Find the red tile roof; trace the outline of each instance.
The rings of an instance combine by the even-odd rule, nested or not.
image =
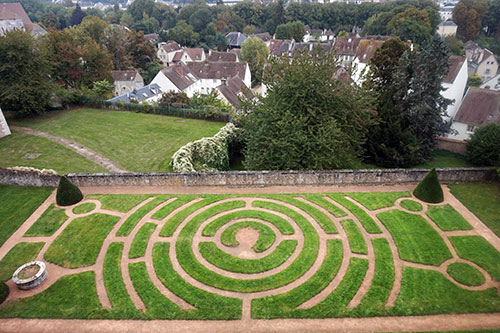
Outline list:
[[[184,90],[196,81],[196,77],[189,68],[183,63],[176,64],[176,65],[162,69],[161,72],[180,90]]]
[[[455,121],[471,125],[478,126],[484,125],[488,123],[500,123],[500,92],[491,90],[478,88],[474,87],[470,87],[465,96],[454,120]]]
[[[212,51],[210,55],[208,56],[207,60],[210,62],[221,62],[219,61],[226,62],[236,62],[237,60],[237,53],[221,52]]]
[[[246,62],[206,62],[188,62],[187,65],[192,72],[197,77],[201,79],[218,79],[231,78],[235,76],[239,76],[243,80],[245,79],[247,64]]]
[[[168,53],[178,50],[182,49],[181,48],[179,44],[173,41],[170,41],[165,44],[161,46],[164,50]]]
[[[126,70],[124,71],[112,71],[112,76],[115,82],[116,81],[132,81],[136,79],[138,72],[137,70]]]
[[[0,19],[4,20],[13,19],[22,19],[24,26],[33,24],[29,17],[20,3],[0,3]]]
[[[384,42],[385,41],[379,40],[372,40],[364,39],[359,42],[359,43],[358,47],[356,51],[356,57],[358,58],[360,62],[364,63],[368,63],[373,56],[376,50],[380,47],[381,47]]]

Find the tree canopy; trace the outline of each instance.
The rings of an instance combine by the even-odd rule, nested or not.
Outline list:
[[[257,101],[248,101],[242,105],[246,114],[241,121],[243,131],[242,135],[246,144],[244,165],[250,170],[291,170],[352,168],[359,162],[366,136],[366,124],[370,123],[372,115],[366,108],[366,99],[356,87],[352,86],[337,78],[339,64],[332,54],[322,53],[317,48],[310,54],[302,54],[289,59],[285,57],[278,59],[274,57],[265,72],[263,81],[268,88],[266,97],[262,97]]]

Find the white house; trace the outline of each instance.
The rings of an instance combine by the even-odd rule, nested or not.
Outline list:
[[[441,18],[442,21],[447,21],[451,19],[452,19],[452,15],[454,7],[454,5],[448,5],[441,7],[439,10],[439,14]]]
[[[470,87],[465,96],[452,123],[452,130],[456,131],[448,136],[449,138],[459,140],[467,140],[477,127],[485,125],[489,123],[500,123],[500,92],[492,90]]]
[[[457,27],[459,27],[452,21],[444,21],[438,24],[437,30],[438,34],[442,37],[451,36],[455,36],[457,31]]]
[[[359,85],[364,81],[364,74],[369,70],[368,64],[378,48],[381,47],[384,42],[383,40],[364,39],[359,42],[355,55],[353,62],[353,66],[352,77],[353,81]]]
[[[452,100],[455,101],[447,107],[447,117],[444,119],[448,120],[455,117],[456,114],[464,96],[465,89],[468,77],[468,70],[467,59],[462,56],[450,56],[450,67],[447,76],[443,80],[442,87],[446,89],[440,93],[445,98]]]
[[[500,74],[487,81],[480,86],[480,88],[493,90],[500,91]]]
[[[499,66],[498,62],[495,56],[492,52],[487,49],[483,49],[475,43],[471,41],[467,41],[464,45],[466,56],[469,62],[469,74],[476,74],[481,77],[482,81],[485,82],[496,76]]]
[[[184,48],[181,50],[177,51],[172,59],[172,62],[175,63],[181,62],[185,63],[192,62],[202,62],[206,60],[205,54],[203,49],[201,48]]]
[[[29,32],[33,36],[35,37],[43,35],[47,33],[39,24],[33,23],[29,17],[20,3],[16,2],[17,3],[0,3],[0,36],[4,35],[7,31],[14,30],[21,30]]]
[[[252,92],[238,76],[233,77],[228,80],[224,80],[224,82],[216,88],[218,93],[219,99],[236,107],[240,106],[239,97],[245,96],[250,99],[254,97]]]
[[[164,65],[166,65],[172,62],[174,56],[181,48],[179,44],[174,41],[167,41],[169,42],[164,42],[160,43],[158,49],[157,53],[157,57],[161,60]]]
[[[244,62],[191,62],[187,63],[179,63],[161,70],[155,77],[152,82],[159,85],[163,92],[173,91],[186,93],[188,97],[192,97],[195,93],[204,94],[208,94],[222,85],[235,77],[239,78],[248,89],[251,85],[251,76],[248,64]]]

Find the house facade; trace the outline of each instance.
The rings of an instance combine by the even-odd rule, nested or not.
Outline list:
[[[29,17],[20,3],[0,3],[0,36],[3,36],[7,31],[14,30],[22,30],[30,33],[34,37],[42,36],[47,33],[42,27],[35,23],[33,23]]]
[[[444,21],[440,23],[439,24],[437,28],[437,33],[442,37],[451,36],[455,36],[457,31],[457,27],[459,27],[452,21]]]
[[[497,75],[498,68],[499,66],[498,61],[492,52],[487,49],[483,49],[475,43],[471,41],[469,41],[464,44],[464,47],[467,59],[469,62],[469,74],[475,74],[481,77],[482,81],[485,82],[491,79]]]
[[[169,42],[164,42],[159,44],[158,50],[157,52],[157,56],[165,66],[172,62],[174,56],[181,48],[179,44],[174,41],[167,41]]]
[[[123,94],[128,93],[141,88],[144,87],[144,81],[138,70],[126,70],[124,71],[112,71],[112,76],[114,80],[114,93],[116,97]]]
[[[450,56],[450,67],[447,76],[443,79],[442,86],[445,90],[441,92],[441,96],[454,101],[447,107],[447,116],[444,120],[449,120],[454,118],[463,99],[468,77],[468,71],[467,58],[463,56]]]
[[[451,127],[453,131],[448,137],[452,139],[461,140],[468,140],[476,128],[491,123],[500,123],[500,92],[492,90],[470,87],[467,92],[453,120]]]
[[[108,102],[115,103],[119,102],[128,103],[153,103],[158,101],[162,96],[163,92],[158,84],[151,83],[151,84],[143,87],[137,90],[120,95],[108,100]]]

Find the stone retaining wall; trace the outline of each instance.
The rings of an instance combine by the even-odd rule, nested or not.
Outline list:
[[[222,172],[192,173],[137,173],[115,174],[71,174],[67,177],[79,186],[85,187],[90,186],[215,186],[238,187],[293,186],[358,185],[388,185],[408,183],[415,183],[421,180],[429,170],[425,169],[387,169],[383,170],[347,170],[299,172],[295,171],[256,171]],[[440,181],[444,183],[465,182],[486,182],[493,181],[497,178],[496,168],[448,168],[446,169],[437,169]],[[19,171],[0,168],[0,184],[57,187],[59,176],[26,171]]]

